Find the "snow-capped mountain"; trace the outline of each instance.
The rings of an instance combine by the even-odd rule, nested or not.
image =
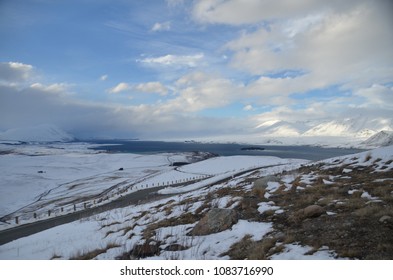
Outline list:
[[[349,137],[366,139],[379,131],[386,130],[393,131],[393,124],[392,120],[386,119],[370,119],[363,117],[356,118],[348,118],[340,120],[324,120],[309,122],[289,121],[271,120],[263,122],[255,128],[262,135],[272,137],[291,137],[296,136],[303,137],[301,136],[310,137]]]
[[[303,132],[307,130],[308,126],[303,122],[291,122],[279,120],[270,120],[265,122],[264,122],[257,126],[256,129],[261,132],[265,135],[281,137],[290,136],[301,136]]]
[[[393,145],[393,131],[382,131],[372,136],[362,143],[363,144],[367,146],[373,147],[388,146]]]
[[[66,132],[57,127],[53,125],[49,125],[45,124],[46,125],[41,125],[32,127],[22,128],[18,128],[10,129],[0,134],[0,140],[16,141],[29,142],[65,142],[74,140],[74,137]]]

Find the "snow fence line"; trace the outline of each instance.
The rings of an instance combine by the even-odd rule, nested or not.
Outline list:
[[[244,168],[237,170],[228,171],[219,175],[214,176],[206,179],[206,180],[201,181],[188,185],[184,187],[167,187],[163,189],[158,191],[158,194],[164,194],[162,195],[171,194],[175,194],[187,192],[199,189],[200,188],[211,186],[220,182],[221,181],[241,175],[244,173],[250,172],[259,169],[268,167],[272,167],[271,166],[267,166],[263,165],[265,166],[253,166],[248,168]],[[276,164],[278,165],[274,165],[272,166],[277,166],[282,164]]]
[[[73,203],[54,208],[48,209],[42,208],[37,211],[27,211],[15,216],[15,213],[7,214],[0,219],[1,224],[0,226],[0,230],[18,226],[24,224],[31,223],[69,214],[93,208],[102,206],[108,203],[116,200],[124,195],[128,195],[141,190],[157,187],[161,187],[186,184],[190,182],[200,181],[210,177],[209,175],[197,175],[192,177],[176,180],[167,181],[134,185],[115,189],[117,190],[107,190],[108,192],[102,197],[80,203]]]

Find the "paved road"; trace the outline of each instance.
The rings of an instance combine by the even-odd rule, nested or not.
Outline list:
[[[68,223],[113,209],[125,207],[131,204],[137,204],[140,202],[146,202],[150,200],[162,198],[167,196],[157,194],[157,191],[165,187],[157,187],[143,190],[127,195],[116,200],[101,206],[80,211],[39,221],[33,223],[27,224],[4,230],[0,232],[0,245],[10,242],[19,238],[31,235],[56,226]]]

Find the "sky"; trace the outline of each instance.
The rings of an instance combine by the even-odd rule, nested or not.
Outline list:
[[[356,121],[362,120],[360,127],[370,129],[391,128],[393,123],[393,3],[388,0],[349,0],[345,1],[301,0],[297,1],[271,0],[206,0],[196,1],[182,0],[152,1],[120,0],[0,0],[0,131],[50,123],[80,138],[94,138],[187,139],[205,137],[245,135],[262,133],[265,127],[278,122],[288,124],[293,128],[310,127],[323,123],[352,119]],[[287,126],[284,133],[295,133]]]

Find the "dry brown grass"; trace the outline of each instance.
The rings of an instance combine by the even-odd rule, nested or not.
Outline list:
[[[156,230],[163,227],[168,227],[186,224],[192,224],[200,220],[201,216],[193,213],[187,212],[178,217],[171,218],[158,221],[147,226],[147,227],[143,232],[143,236],[145,240],[150,240],[156,234]]]
[[[372,157],[371,154],[372,153],[368,153],[365,158],[364,161],[365,162],[366,162],[370,161]]]
[[[262,188],[254,188],[253,190],[252,188],[252,193],[253,195],[261,200],[262,200],[266,197],[264,197],[266,193],[266,190]]]
[[[123,236],[125,236],[128,232],[133,231],[136,226],[138,226],[138,223],[134,223],[134,224],[127,226],[119,230],[123,230]]]
[[[263,239],[259,241],[253,241],[250,235],[246,235],[240,241],[236,243],[231,246],[229,251],[223,255],[228,255],[231,259],[238,260],[250,259],[251,260],[264,260],[269,258],[267,257],[273,254],[280,252],[283,248],[283,246],[276,247],[277,238],[268,237]]]
[[[108,243],[106,247],[104,248],[96,249],[91,251],[83,252],[79,252],[75,255],[70,258],[70,260],[91,260],[95,258],[99,255],[106,252],[111,249],[113,248],[120,247],[120,246],[114,243]]]

